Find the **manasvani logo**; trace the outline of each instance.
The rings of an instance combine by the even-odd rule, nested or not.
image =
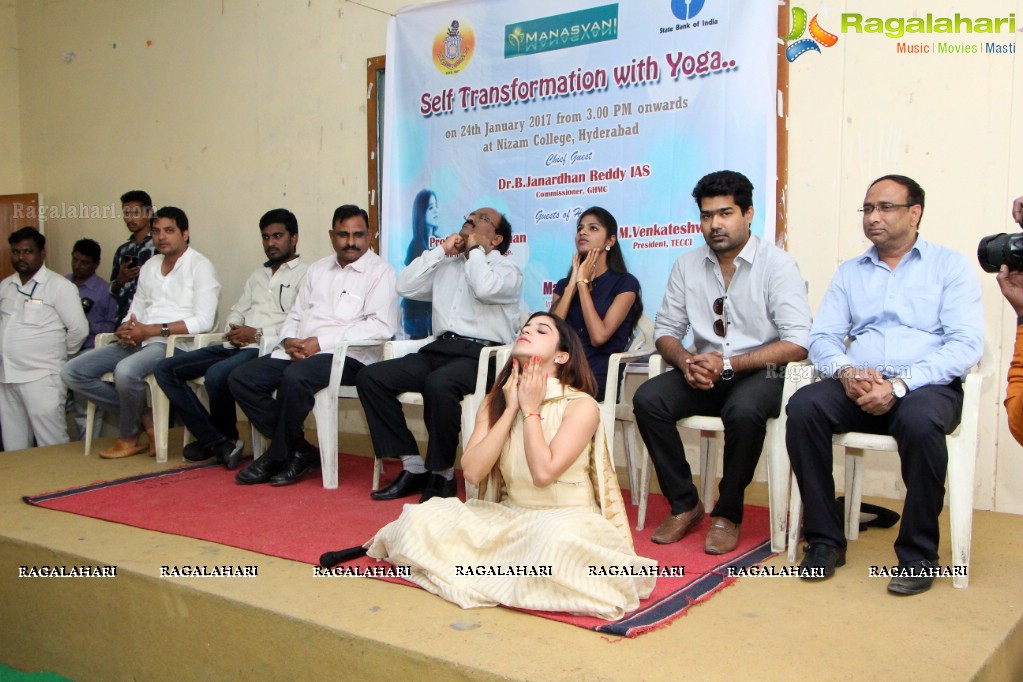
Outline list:
[[[610,4],[604,6],[506,25],[505,30],[505,59],[613,40],[617,40],[618,20],[618,4]]]
[[[464,69],[470,62],[475,49],[475,35],[472,27],[457,20],[453,20],[448,27],[441,30],[435,38],[432,49],[433,60],[436,68],[445,75],[454,75]]]
[[[809,24],[810,38],[801,38],[807,30],[807,12],[800,7],[793,7],[791,13],[791,23],[790,32],[784,39],[790,43],[786,49],[786,58],[790,63],[809,51],[821,52],[819,45],[825,47],[833,47],[838,41],[838,37],[823,29],[818,22],[818,15],[815,14]]]
[[[694,18],[702,9],[706,0],[671,0],[671,9],[674,15],[679,19],[684,21]]]

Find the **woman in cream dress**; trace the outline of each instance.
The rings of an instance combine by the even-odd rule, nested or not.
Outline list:
[[[595,383],[578,338],[565,322],[546,313],[535,313],[521,330],[511,357],[477,415],[475,428],[461,463],[466,481],[479,485],[479,497],[464,504],[455,498],[434,498],[421,505],[406,505],[400,517],[380,530],[367,546],[370,556],[412,569],[410,579],[429,591],[466,608],[500,604],[525,609],[567,612],[612,620],[633,609],[652,591],[656,578],[656,561],[636,556],[620,491],[609,461],[594,393]]]

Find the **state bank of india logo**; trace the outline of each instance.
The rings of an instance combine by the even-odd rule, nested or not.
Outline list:
[[[706,0],[671,0],[671,9],[674,15],[680,20],[685,21],[694,18],[702,9]]]
[[[800,39],[807,30],[807,14],[805,10],[799,7],[793,7],[791,13],[792,17],[790,33],[784,39],[790,42],[786,49],[786,57],[789,62],[793,62],[799,57],[809,51],[821,52],[819,45],[826,47],[833,47],[838,41],[838,37],[822,28],[817,21],[819,15],[815,15],[809,23],[809,33],[811,37]]]
[[[450,25],[439,32],[435,38],[432,49],[432,55],[436,68],[442,73],[449,75],[456,74],[465,68],[471,60],[475,49],[475,34],[470,25],[453,20]]]

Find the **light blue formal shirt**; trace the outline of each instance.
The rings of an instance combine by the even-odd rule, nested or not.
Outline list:
[[[929,384],[947,384],[966,373],[982,357],[984,329],[980,284],[964,255],[918,237],[916,243],[893,270],[880,260],[876,247],[841,265],[827,290],[815,317],[810,334],[809,358],[823,376],[832,376],[845,365],[878,370],[890,377],[900,376],[910,390]]]

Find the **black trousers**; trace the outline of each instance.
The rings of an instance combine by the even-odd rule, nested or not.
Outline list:
[[[637,425],[654,464],[661,489],[670,503],[672,515],[691,510],[699,500],[699,493],[692,480],[692,474],[677,427],[678,419],[695,415],[720,417],[725,428],[723,477],[719,485],[719,498],[711,514],[727,518],[737,523],[742,521],[745,489],[752,480],[764,443],[767,419],[779,416],[784,372],[777,369],[770,372],[766,370],[742,374],[729,381],[719,381],[710,391],[691,388],[680,370],[670,371],[643,383],[635,393],[633,403]],[[712,476],[715,472],[702,472]]]
[[[332,353],[321,353],[299,361],[275,359],[268,355],[257,358],[238,367],[229,376],[230,390],[250,421],[260,433],[273,440],[265,455],[273,461],[285,461],[295,443],[304,438],[304,422],[315,403],[315,393],[328,385],[333,357]],[[365,365],[347,356],[342,374],[341,385],[354,385],[356,377]]]
[[[449,344],[438,341],[428,345],[419,351],[396,359],[375,363],[365,368],[357,378],[358,393],[366,416],[376,456],[393,458],[420,453],[415,438],[409,429],[397,396],[404,392],[419,392],[423,394],[425,423],[429,436],[425,466],[429,471],[442,471],[454,465],[461,424],[461,400],[465,395],[474,392],[481,345],[460,341]]]
[[[828,379],[802,388],[793,395],[787,406],[786,444],[804,506],[804,535],[807,542],[846,548],[842,514],[836,507],[833,465],[832,435],[836,433],[860,432],[892,435],[898,444],[902,476],[906,489],[903,515],[895,548],[898,561],[937,560],[939,537],[938,517],[942,509],[948,457],[945,435],[955,429],[961,417],[963,394],[959,378],[948,385],[927,385],[911,391],[885,415],[874,416],[865,412],[846,396],[844,388],[838,380]]]

